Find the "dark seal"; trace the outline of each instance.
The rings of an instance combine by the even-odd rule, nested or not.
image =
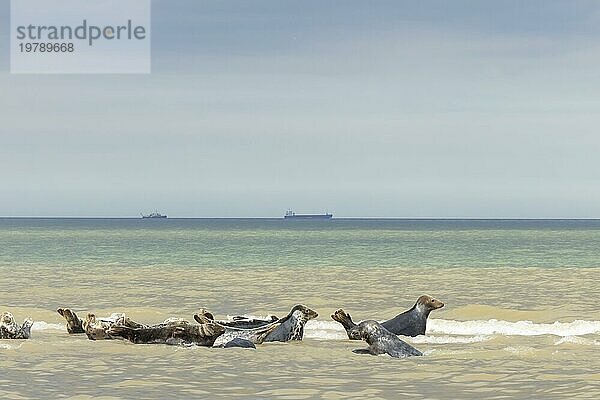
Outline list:
[[[427,319],[431,311],[444,307],[444,303],[427,295],[422,295],[416,302],[412,308],[380,324],[389,331],[397,335],[412,336],[425,335]],[[349,339],[358,340],[360,335],[356,331],[357,326],[352,320],[351,315],[340,309],[330,316],[336,321],[342,324],[348,335]]]
[[[230,341],[222,345],[221,347],[226,348],[249,348],[256,349],[256,348],[255,344],[251,341],[246,339],[239,338],[235,338]]]
[[[122,313],[114,313],[107,317],[98,317],[92,313],[88,313],[83,321],[73,310],[66,308],[60,308],[56,311],[64,317],[67,323],[67,333],[72,334],[85,333],[90,340],[96,340],[113,339],[107,332],[112,326],[117,325],[125,326],[133,328],[139,328],[147,326],[133,321]]]
[[[66,308],[60,308],[56,310],[60,315],[64,317],[67,322],[67,332],[70,334],[74,334],[85,333],[83,326],[83,321],[79,318],[75,312],[70,309]]]
[[[184,321],[175,321],[156,325],[134,328],[122,325],[114,325],[106,331],[112,337],[122,337],[136,344],[158,344],[181,345],[213,346],[215,340],[225,332],[225,328],[213,323],[206,323],[198,325],[194,325]]]
[[[379,355],[386,354],[392,357],[399,358],[414,356],[422,356],[421,352],[400,339],[377,322],[372,320],[368,320],[360,323],[355,329],[358,334],[358,338],[366,341],[369,346],[367,349],[357,349],[352,351],[358,354],[364,354]]]

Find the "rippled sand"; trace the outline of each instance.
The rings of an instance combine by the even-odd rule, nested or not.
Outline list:
[[[159,398],[168,396],[211,397],[349,398],[393,397],[436,398],[600,398],[600,313],[598,306],[600,287],[600,268],[371,268],[315,267],[223,268],[86,266],[62,268],[50,265],[33,268],[18,266],[0,266],[0,306],[13,312],[19,321],[31,315],[36,321],[31,341],[0,340],[0,398],[78,397],[122,397]],[[171,316],[190,318],[202,306],[222,317],[238,314],[283,316],[295,303],[303,303],[319,312],[319,318],[307,325],[304,342],[260,345],[257,350],[237,349],[182,348],[159,345],[135,345],[121,341],[88,341],[84,335],[68,335],[55,309],[66,305],[82,313],[90,310],[100,315],[121,311],[142,322],[155,323]],[[358,355],[350,351],[364,346],[363,342],[346,340],[340,327],[328,317],[336,308],[343,307],[357,319],[386,319],[406,309],[423,293],[434,295],[446,303],[445,308],[433,312],[427,336],[405,339],[425,353],[424,357],[404,359]]]

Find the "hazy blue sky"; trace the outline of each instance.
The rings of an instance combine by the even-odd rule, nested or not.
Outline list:
[[[129,216],[156,208],[173,216],[280,216],[289,206],[300,212],[332,210],[337,216],[438,217],[600,217],[600,1],[153,1],[152,75],[9,75],[8,0],[0,0],[0,215]]]

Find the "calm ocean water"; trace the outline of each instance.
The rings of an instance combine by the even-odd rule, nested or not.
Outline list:
[[[31,315],[36,321],[31,341],[0,340],[0,397],[7,398],[91,396],[157,398],[172,395],[193,397],[224,396],[299,398],[393,397],[404,395],[420,398],[598,398],[600,394],[600,220],[373,220],[285,221],[281,219],[0,219],[0,311],[9,310],[20,320]],[[189,318],[202,306],[221,316],[283,314],[299,302],[319,311],[319,317],[307,325],[304,342],[288,344],[266,344],[254,350],[226,350],[148,345],[137,346],[119,341],[92,342],[81,336],[68,336],[56,308],[65,306],[97,313],[125,312],[136,320],[151,323],[173,316]],[[387,319],[410,307],[419,295],[428,293],[445,302],[447,306],[431,315],[426,336],[405,339],[424,352],[425,357],[404,360],[356,355],[350,351],[365,344],[347,340],[339,325],[328,316],[341,306],[358,319]]]

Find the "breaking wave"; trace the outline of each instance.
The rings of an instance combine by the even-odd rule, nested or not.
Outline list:
[[[65,331],[66,331],[66,325],[62,324],[54,323],[48,323],[44,321],[34,321],[31,331],[36,331],[56,330]]]
[[[600,334],[600,321],[594,321],[578,320],[570,322],[538,323],[527,321],[510,322],[496,319],[463,321],[432,319],[428,323],[427,335],[409,339],[413,343],[472,343],[490,340],[494,336],[525,336],[552,335],[562,337],[576,337],[591,334]],[[313,320],[306,323],[305,332],[305,338],[328,340],[342,340],[347,339],[346,333],[338,322]]]
[[[524,321],[510,322],[496,319],[484,320],[460,321],[436,319],[431,319],[428,323],[428,333],[435,334],[466,335],[491,335],[524,336],[551,335],[564,337],[567,336],[579,336],[590,334],[600,333],[600,321],[596,321],[576,320],[571,322],[535,323],[531,321]]]

